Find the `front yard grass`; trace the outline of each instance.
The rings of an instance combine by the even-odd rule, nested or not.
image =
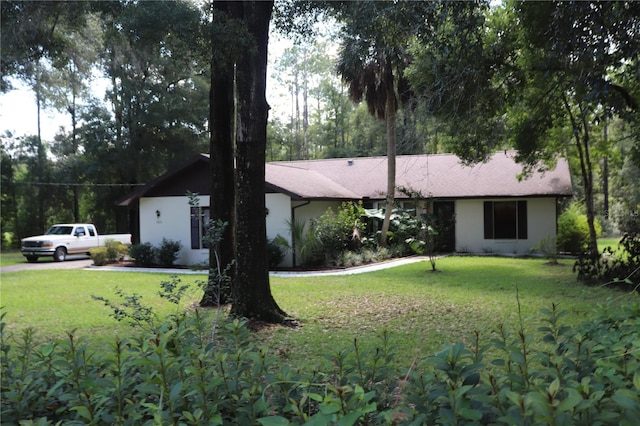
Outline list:
[[[0,267],[4,267],[6,266],[13,265],[21,263],[26,263],[26,259],[25,259],[20,251],[16,250],[2,250],[0,253]]]
[[[570,313],[564,320],[571,326],[595,317],[598,306],[612,299],[618,305],[638,297],[607,288],[585,286],[577,282],[572,270],[573,261],[561,261],[560,266],[549,266],[544,259],[521,259],[486,257],[449,257],[437,261],[439,272],[431,273],[428,261],[366,274],[324,277],[289,278],[271,277],[272,293],[282,309],[301,322],[301,328],[265,327],[255,335],[287,363],[321,368],[324,355],[352,347],[355,339],[362,351],[372,350],[381,344],[380,336],[387,331],[390,345],[397,355],[397,366],[409,366],[413,358],[423,358],[434,353],[445,344],[460,341],[469,342],[473,332],[478,331],[483,339],[489,339],[498,325],[503,323],[515,331],[521,323],[528,330],[534,330],[540,325],[538,311],[555,303]],[[117,301],[114,291],[119,287],[129,294],[136,293],[162,317],[186,308],[200,300],[200,290],[194,285],[179,308],[158,297],[161,281],[170,279],[168,275],[143,273],[92,271],[60,271],[2,273],[2,304],[8,329],[18,333],[28,327],[35,328],[39,340],[65,336],[66,332],[77,328],[77,333],[105,343],[111,341],[114,335],[126,335],[134,332],[130,327],[111,318],[109,309],[91,298],[92,294]],[[192,283],[206,276],[181,275],[182,283]],[[207,312],[213,319],[213,310]]]

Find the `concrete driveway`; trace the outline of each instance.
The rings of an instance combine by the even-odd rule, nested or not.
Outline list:
[[[64,262],[54,262],[51,257],[41,258],[35,263],[28,263],[25,258],[25,262],[0,268],[0,273],[33,270],[45,270],[68,269],[83,269],[88,267],[94,263],[89,256],[83,255],[69,255]]]

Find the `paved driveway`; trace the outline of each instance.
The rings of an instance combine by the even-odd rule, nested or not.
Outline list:
[[[44,270],[67,269],[83,269],[93,264],[93,262],[91,258],[85,255],[69,255],[64,262],[55,262],[50,258],[41,258],[35,263],[31,263],[25,262],[0,268],[0,272],[12,272],[30,270]]]

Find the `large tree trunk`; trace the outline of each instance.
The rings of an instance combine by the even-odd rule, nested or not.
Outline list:
[[[287,316],[278,306],[271,293],[269,279],[267,253],[265,190],[265,161],[267,120],[269,107],[265,99],[268,37],[269,23],[273,7],[273,1],[242,2],[242,17],[250,34],[254,37],[255,49],[245,49],[238,55],[236,80],[238,108],[238,122],[236,140],[236,255],[237,274],[233,297],[232,315],[269,322],[282,323]]]
[[[387,236],[390,226],[390,221],[394,204],[395,197],[396,181],[396,108],[397,110],[394,82],[393,74],[389,63],[387,65],[385,80],[385,86],[386,95],[385,106],[386,134],[387,146],[387,186],[386,207],[380,243],[381,247],[386,247],[387,243]]]
[[[235,260],[235,188],[234,167],[235,115],[234,78],[234,67],[230,58],[222,58],[212,53],[210,101],[210,166],[211,170],[210,193],[210,218],[215,221],[220,220],[227,223],[220,244],[216,247],[211,245],[209,251],[209,272],[208,283],[200,303],[201,306],[216,306],[231,302],[231,290],[234,284],[235,268],[231,268],[226,272],[231,276],[228,284],[218,276]],[[226,2],[214,2],[214,19],[225,19],[234,12],[230,8],[239,9],[237,4]],[[212,33],[212,49],[216,49],[215,34]]]

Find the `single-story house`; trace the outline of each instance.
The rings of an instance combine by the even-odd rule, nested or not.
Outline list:
[[[518,179],[523,168],[514,161],[515,152],[507,151],[492,155],[486,162],[470,166],[463,165],[457,156],[449,154],[398,156],[396,160],[396,187],[408,189],[430,199],[433,211],[455,218],[448,235],[448,247],[451,251],[526,254],[544,238],[556,235],[559,199],[573,195],[568,163],[560,158],[555,168],[544,172],[535,172],[526,179]],[[268,239],[280,235],[290,240],[290,230],[287,222],[308,221],[321,215],[331,206],[335,211],[342,201],[362,201],[365,208],[381,208],[385,204],[387,157],[359,157],[316,160],[272,162],[266,164],[265,198],[267,210],[266,222]],[[163,238],[180,241],[183,247],[177,261],[185,265],[208,261],[208,250],[202,239],[203,224],[208,220],[208,208],[210,204],[208,155],[201,154],[148,183],[119,201],[119,205],[137,209],[139,216],[139,241],[159,245]],[[395,198],[402,207],[415,208],[411,199],[402,191],[396,191]],[[197,208],[189,203],[187,192],[198,193],[200,202]],[[282,266],[290,266],[293,258],[288,254]]]

